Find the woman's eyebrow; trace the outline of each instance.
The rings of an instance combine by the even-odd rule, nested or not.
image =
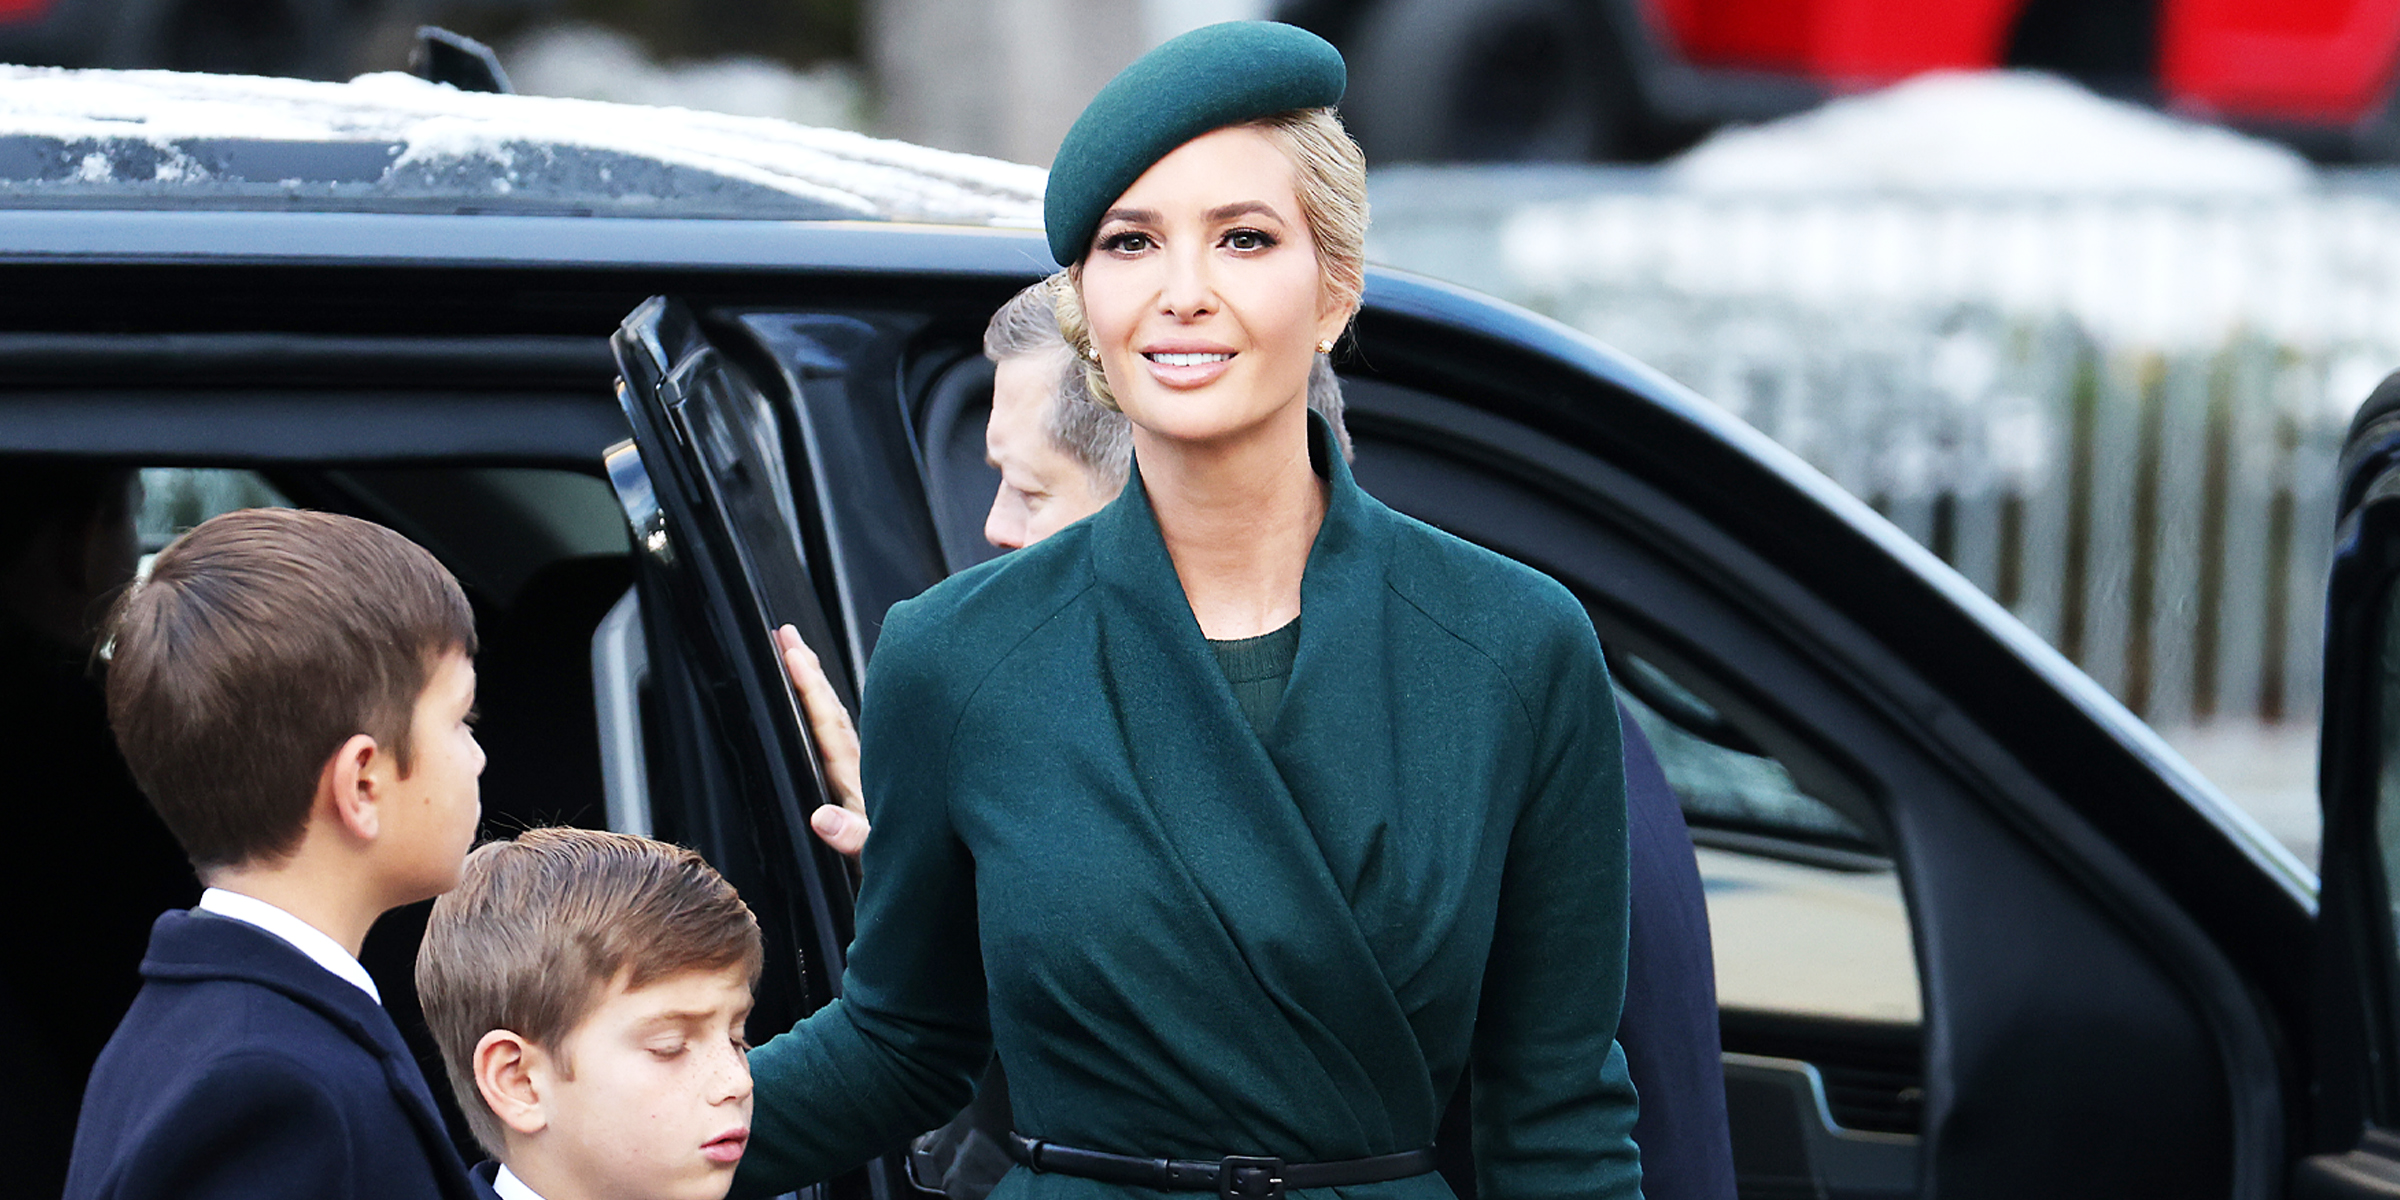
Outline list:
[[[1268,203],[1253,200],[1228,204],[1208,211],[1205,218],[1212,223],[1219,223],[1240,216],[1252,214],[1261,214],[1278,221],[1282,220],[1280,214]]]
[[[1207,211],[1204,216],[1209,223],[1218,223],[1245,215],[1260,214],[1278,221],[1284,220],[1278,211],[1264,201],[1251,200],[1226,204]],[[1161,219],[1156,210],[1125,208],[1109,209],[1102,217],[1101,225],[1119,221],[1134,224],[1159,224]]]

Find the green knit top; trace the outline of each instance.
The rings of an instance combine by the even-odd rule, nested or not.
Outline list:
[[[1265,738],[1280,705],[1299,647],[1300,618],[1295,617],[1289,624],[1268,633],[1243,639],[1209,640],[1209,644],[1252,731]]]

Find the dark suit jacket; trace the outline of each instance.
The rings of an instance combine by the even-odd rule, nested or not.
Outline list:
[[[1645,1200],[1734,1200],[1735,1193],[1708,916],[1689,831],[1653,748],[1631,715],[1620,710],[1624,749],[1631,892],[1627,989],[1618,1034],[1641,1105],[1633,1137],[1641,1151]]]
[[[85,1093],[66,1190],[68,1200],[134,1200],[138,1198],[325,1197],[468,1200],[492,1194],[470,1176],[449,1141],[420,1070],[386,1013],[355,986],[329,973],[287,943],[245,923],[195,911],[170,911],[157,920],[141,970],[145,984],[95,1066]]]

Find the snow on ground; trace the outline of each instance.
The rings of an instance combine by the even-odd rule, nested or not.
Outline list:
[[[1979,193],[1899,196],[1845,192],[1695,193],[1671,187],[1602,195],[1509,212],[1499,249],[1521,288],[1551,295],[1636,289],[1712,298],[1774,298],[1834,312],[1872,304],[1914,308],[1963,303],[1985,305],[2012,316],[2070,316],[2104,341],[2174,348],[2211,344],[2240,329],[2310,349],[2350,340],[2387,341],[2399,327],[2400,209],[2383,196],[2314,190],[2293,196],[2001,198]]]
[[[1874,93],[1844,98],[1781,122],[1722,130],[1672,164],[1665,175],[1672,187],[1727,195],[1804,191],[2061,196],[2134,193],[2208,198],[2290,196],[2308,189],[2313,178],[2308,162],[2287,148],[2094,95],[2071,81],[2031,72],[1935,72]]]
[[[698,62],[665,64],[653,60],[637,42],[621,33],[585,23],[542,26],[508,43],[498,54],[514,88],[523,94],[681,108],[741,116],[773,117],[822,128],[858,130],[863,128],[863,95],[855,73],[840,65],[826,65],[802,71],[763,57],[741,56]]]
[[[1412,227],[1408,200],[1452,187],[1442,173],[1388,172],[1378,194],[1378,258],[1463,281],[1556,316],[1661,368],[1754,422],[1862,494],[1916,495],[1954,470],[1914,471],[1875,448],[1907,449],[1911,422],[1979,475],[2023,484],[2046,467],[2027,447],[2058,435],[2034,427],[2047,400],[2001,372],[1954,367],[2025,359],[2025,345],[2048,338],[2107,361],[2209,358],[2238,343],[2266,347],[2287,364],[2276,394],[2239,397],[2295,419],[2302,441],[2339,428],[2376,381],[2400,363],[2400,197],[2386,180],[2319,176],[2286,148],[2102,98],[2050,76],[1936,74],[1764,126],[1726,131],[1658,170],[1525,175],[1483,189],[1483,212],[1429,211]]]
[[[89,169],[78,182],[104,184],[132,163],[147,174],[122,184],[205,182],[206,165],[185,144],[213,140],[314,142],[400,148],[385,175],[479,163],[492,192],[508,192],[527,148],[564,147],[626,155],[875,216],[977,224],[1038,225],[1042,170],[776,119],[580,99],[464,92],[397,73],[371,74],[343,83],[147,71],[80,71],[0,65],[0,138],[46,140]],[[128,157],[108,151],[141,144],[156,152]]]
[[[2391,189],[2323,179],[2285,148],[2116,102],[2042,75],[1936,75],[1761,127],[1726,131],[1656,171],[1534,172],[1483,188],[1481,213],[1429,210],[1412,226],[1411,199],[1462,190],[1441,173],[1388,172],[1378,192],[1378,258],[1463,281],[1551,314],[1649,362],[1755,423],[1862,495],[1916,496],[1951,485],[2032,487],[2056,464],[2064,431],[2048,425],[2051,343],[2100,362],[2208,358],[2237,343],[2265,347],[2286,364],[2275,394],[2238,397],[2292,417],[2304,442],[2340,427],[2374,383],[2400,363],[2400,208]]]
[[[2306,162],[2284,147],[2096,96],[2062,79],[2024,73],[1939,73],[1775,123],[1722,131],[1637,186],[1510,211],[1501,250],[1520,287],[1535,292],[1654,290],[1689,297],[1769,297],[1842,313],[1867,305],[1983,304],[2009,315],[2070,316],[2103,340],[2176,348],[2214,343],[2238,328],[2301,347],[2390,338],[2400,327],[2400,263],[2400,211],[2384,196],[2324,189]]]

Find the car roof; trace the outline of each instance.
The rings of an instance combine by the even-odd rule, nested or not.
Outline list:
[[[1042,169],[772,119],[573,99],[466,92],[398,73],[370,74],[342,83],[160,71],[71,70],[0,65],[0,208],[248,209],[815,220],[878,219],[1039,228]]]
[[[1057,269],[1038,231],[869,219],[747,220],[535,215],[288,211],[37,207],[14,209],[0,202],[0,262],[60,261],[138,263],[329,265],[405,268],[555,267],[630,270],[841,273],[854,271],[1037,277]]]

